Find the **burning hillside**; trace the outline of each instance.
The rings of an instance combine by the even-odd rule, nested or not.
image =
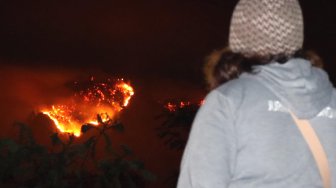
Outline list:
[[[109,79],[103,82],[97,81],[92,77],[89,82],[84,84],[76,82],[74,83],[75,91],[73,96],[66,102],[45,107],[41,107],[39,110],[46,115],[52,120],[59,131],[72,134],[79,137],[81,133],[81,126],[84,124],[98,125],[97,118],[97,114],[105,122],[109,121],[116,117],[129,103],[130,99],[134,95],[134,91],[131,85],[127,83],[122,79],[115,80]]]

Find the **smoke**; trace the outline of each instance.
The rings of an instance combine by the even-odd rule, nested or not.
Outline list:
[[[77,70],[65,70],[60,68],[56,69],[48,68],[40,68],[24,66],[8,66],[1,66],[0,73],[1,77],[0,84],[0,125],[1,129],[0,136],[6,136],[11,131],[13,122],[19,121],[23,122],[27,121],[27,118],[34,112],[36,112],[38,106],[51,104],[60,100],[66,99],[71,94],[71,90],[67,85],[77,78],[79,74]]]
[[[203,98],[205,93],[202,83],[191,82],[186,79],[177,78],[172,72],[169,77],[159,76],[149,76],[129,74],[124,76],[131,79],[131,85],[134,86],[135,94],[127,108],[123,110],[121,121],[125,126],[125,134],[113,134],[113,143],[125,143],[131,147],[134,151],[158,177],[163,177],[156,182],[152,187],[159,187],[166,181],[164,177],[169,177],[174,168],[178,168],[181,153],[169,150],[159,138],[156,131],[161,122],[154,118],[161,113],[162,106],[167,100],[176,99],[190,100],[191,102],[198,101]],[[0,65],[0,73],[1,77],[0,84],[0,137],[7,137],[12,135],[15,130],[11,124],[15,121],[20,121],[24,122],[28,121],[32,112],[37,112],[37,108],[44,105],[49,105],[61,103],[73,96],[73,90],[72,86],[74,81],[87,80],[92,75],[99,75],[104,78],[117,75],[111,72],[105,73],[101,70],[65,68],[44,67],[40,65],[34,67],[22,65],[10,66]],[[58,130],[52,125],[51,120],[46,117],[40,117],[29,125],[33,132],[38,143],[46,144],[50,143],[50,135]]]

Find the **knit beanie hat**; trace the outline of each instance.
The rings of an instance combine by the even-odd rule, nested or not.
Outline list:
[[[298,50],[302,48],[304,36],[303,29],[303,21],[301,8],[297,0],[240,0],[236,6],[232,16],[229,38],[229,46],[232,51],[238,53],[242,53],[243,55],[248,57],[253,56],[257,56],[284,55],[293,55]]]

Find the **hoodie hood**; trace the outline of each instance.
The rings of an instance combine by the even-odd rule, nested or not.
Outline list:
[[[256,72],[257,70],[256,78],[274,93],[284,105],[300,118],[305,119],[309,119],[314,117],[326,107],[330,103],[333,91],[333,87],[325,71],[321,69],[312,66],[310,62],[304,59],[295,58],[290,60],[284,64],[281,64],[276,62],[261,66],[256,66]]]

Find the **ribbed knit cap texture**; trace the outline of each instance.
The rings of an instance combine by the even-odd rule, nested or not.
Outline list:
[[[279,54],[288,55],[292,55],[298,50],[302,48],[304,37],[303,21],[301,8],[297,0],[240,0],[236,6],[232,16],[229,39],[229,46],[232,51],[237,53],[241,53],[247,56],[258,56],[281,55]]]

